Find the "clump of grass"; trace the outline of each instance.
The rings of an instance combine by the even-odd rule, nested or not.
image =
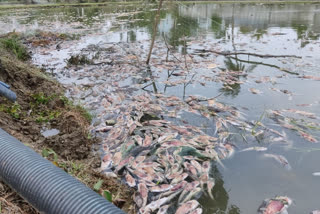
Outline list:
[[[68,65],[80,65],[91,64],[93,63],[92,59],[89,59],[86,55],[82,55],[78,54],[79,55],[74,55],[70,57],[67,61]]]
[[[46,123],[51,121],[57,118],[61,115],[61,112],[59,111],[45,111],[41,112],[37,112],[36,121],[36,122],[41,123],[46,122]]]
[[[31,58],[31,57],[26,48],[22,45],[17,36],[11,36],[13,37],[5,38],[1,39],[0,42],[6,49],[10,51],[20,60],[25,61]]]
[[[91,122],[93,118],[92,114],[86,109],[80,105],[76,105],[75,108],[88,122]]]
[[[34,94],[32,96],[36,105],[40,105],[41,104],[46,105],[53,97],[54,96],[49,97],[51,96],[47,96],[43,94],[45,93],[41,92],[40,93]]]
[[[72,109],[73,109],[78,112],[90,123],[92,121],[93,117],[93,115],[86,109],[82,106],[80,105],[76,105],[66,97],[64,96],[60,96],[60,99],[64,104],[65,105]]]

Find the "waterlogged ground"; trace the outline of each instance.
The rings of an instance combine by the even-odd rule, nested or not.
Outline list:
[[[104,139],[102,170],[111,176],[117,174],[124,182],[138,190],[134,198],[141,212],[170,213],[186,213],[193,207],[197,213],[256,213],[263,200],[285,195],[293,201],[287,211],[292,214],[308,213],[319,208],[320,142],[320,94],[320,4],[182,4],[167,5],[161,12],[159,32],[149,67],[145,66],[155,12],[154,6],[144,5],[139,6],[38,9],[0,11],[0,33],[15,31],[29,34],[28,43],[33,53],[33,62],[45,69],[67,87],[67,95],[82,103],[95,114],[91,131]],[[280,209],[290,200],[286,197],[267,202],[267,207]],[[84,65],[70,65],[67,60],[72,56],[77,59],[76,53],[85,56]],[[296,55],[293,57],[276,57],[264,58],[235,52],[278,55]]]

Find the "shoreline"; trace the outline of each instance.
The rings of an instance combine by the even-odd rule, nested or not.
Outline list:
[[[47,8],[70,7],[85,7],[108,6],[108,5],[115,6],[122,6],[138,4],[148,4],[152,5],[153,4],[157,5],[154,3],[146,3],[142,1],[133,1],[129,2],[113,2],[91,3],[68,3],[46,4],[40,4],[20,5],[22,4],[16,5],[0,5],[0,12],[1,10],[10,9],[18,9],[39,8]],[[294,1],[286,0],[282,1],[276,0],[272,0],[268,1],[264,0],[260,1],[248,0],[243,0],[239,1],[229,0],[231,1],[225,0],[221,1],[217,0],[210,0],[208,1],[184,1],[170,2],[169,0],[169,3],[175,3],[179,2],[181,4],[204,4],[208,3],[223,4],[316,4],[320,3],[320,1],[318,0]]]

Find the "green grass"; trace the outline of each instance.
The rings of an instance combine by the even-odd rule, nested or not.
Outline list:
[[[21,113],[21,106],[17,103],[15,103],[11,105],[10,106],[2,104],[0,106],[0,111],[5,112],[9,114],[14,118],[16,119],[20,119],[22,111]]]
[[[60,96],[60,100],[63,101],[64,105],[69,106],[67,107],[75,109],[78,112],[90,123],[92,121],[93,117],[93,115],[86,109],[82,106],[78,104],[79,105],[76,105],[70,100],[65,96]],[[89,134],[88,137],[89,138],[90,138]]]
[[[0,43],[4,46],[4,48],[11,52],[20,60],[24,61],[30,59],[31,56],[30,55],[27,50],[21,43],[18,38],[19,37],[13,36],[12,37],[0,39]]]

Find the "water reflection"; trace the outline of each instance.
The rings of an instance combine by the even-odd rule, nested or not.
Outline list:
[[[233,204],[229,205],[229,195],[227,190],[225,189],[224,184],[223,176],[221,174],[217,166],[213,164],[210,174],[215,180],[215,185],[213,189],[213,194],[214,200],[213,200],[207,195],[203,195],[199,200],[200,203],[204,205],[204,213],[226,214],[241,214],[240,210],[237,206]]]

